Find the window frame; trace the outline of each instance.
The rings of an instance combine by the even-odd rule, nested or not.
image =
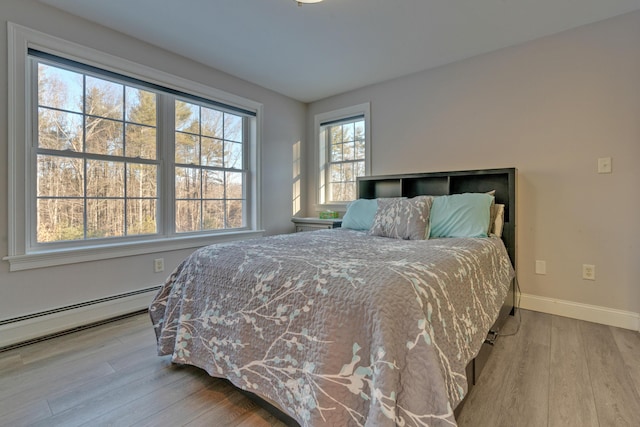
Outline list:
[[[8,256],[2,258],[10,263],[10,271],[14,271],[183,249],[196,248],[212,243],[263,236],[260,220],[260,133],[262,126],[263,108],[262,104],[109,54],[8,22],[8,35],[9,86],[8,91]],[[37,95],[31,89],[29,49],[33,49],[172,90],[255,113],[246,126],[247,143],[245,228],[182,233],[167,233],[166,225],[173,221],[173,210],[166,207],[174,203],[173,177],[165,171],[173,168],[173,146],[159,143],[158,150],[161,159],[159,173],[159,198],[171,198],[169,202],[158,208],[158,234],[117,238],[78,240],[79,244],[47,245],[34,245],[36,188],[34,139],[37,134],[37,124],[33,113],[37,111]],[[158,133],[162,132],[160,122],[168,123],[164,127],[173,126],[173,119],[162,106],[158,106]],[[174,102],[170,97],[163,97],[165,102]],[[168,189],[165,194],[160,194],[160,188]]]
[[[330,164],[330,145],[326,129],[332,123],[358,116],[363,117],[365,130],[365,157],[364,161],[365,169],[365,176],[371,175],[371,137],[370,114],[370,102],[360,104],[331,111],[317,114],[314,117],[315,152],[316,158],[315,164],[316,168],[316,202],[315,209],[318,211],[330,209],[329,210],[345,211],[349,201],[329,201],[328,174],[328,167]]]

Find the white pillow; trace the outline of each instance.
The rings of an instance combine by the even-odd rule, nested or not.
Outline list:
[[[493,221],[491,225],[491,234],[492,234],[498,237],[501,237],[503,229],[504,223],[504,212],[505,204],[494,204],[493,208],[494,212],[494,217]]]

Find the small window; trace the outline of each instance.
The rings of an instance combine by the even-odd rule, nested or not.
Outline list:
[[[369,174],[369,140],[368,133],[369,104],[365,104],[317,116],[316,121],[318,130],[319,164],[319,192],[318,197],[320,205],[340,205],[353,200],[357,197],[356,178]]]
[[[344,202],[354,200],[356,196],[356,178],[365,175],[365,162],[366,158],[364,117],[356,117],[343,122],[326,125],[327,144],[329,148],[328,175],[328,202]]]

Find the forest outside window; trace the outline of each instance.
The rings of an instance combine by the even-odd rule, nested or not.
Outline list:
[[[88,72],[65,61],[58,63],[50,58],[42,60],[37,53],[31,57],[37,68],[37,164],[36,243],[42,243],[158,234],[162,231],[171,234],[243,228],[245,224],[245,137],[247,125],[242,115],[170,94],[160,90],[134,86],[113,76],[102,77],[98,71]],[[174,192],[160,187],[162,153],[174,152]],[[164,134],[164,139],[158,139],[159,102],[167,99],[174,102],[161,104],[173,112],[174,132]],[[173,224],[158,223],[160,204],[173,193]]]
[[[263,105],[189,80],[9,23],[9,131],[9,209],[8,256],[11,271],[165,251],[194,248],[212,243],[260,236],[259,203],[259,133]]]
[[[244,162],[245,123],[241,116],[198,105],[190,102],[175,100],[175,185],[176,193],[175,202],[176,232],[184,232],[233,228],[240,228],[244,226],[244,207],[245,203],[244,184],[245,179]]]
[[[36,242],[41,243],[117,237],[157,233],[158,188],[159,164],[157,153],[157,95],[149,91],[53,65],[35,59],[37,66],[37,92],[38,96],[36,166],[37,185],[36,202]]]

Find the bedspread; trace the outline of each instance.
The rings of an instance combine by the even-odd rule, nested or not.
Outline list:
[[[466,394],[465,366],[476,356],[506,296],[514,273],[502,241],[496,238],[474,239],[444,239],[409,241],[370,236],[358,231],[336,229],[276,236],[227,244],[216,244],[198,250],[180,264],[163,285],[149,308],[161,355],[171,355],[174,362],[202,367],[212,376],[227,378],[234,384],[276,403],[302,425],[424,426],[456,425],[452,410]]]

